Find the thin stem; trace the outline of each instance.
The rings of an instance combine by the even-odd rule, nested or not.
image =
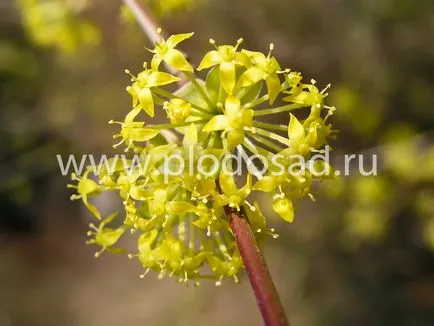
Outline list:
[[[284,148],[261,136],[257,134],[254,134],[250,132],[248,132],[249,135],[258,142],[278,152],[278,153],[284,150]]]
[[[243,109],[249,109],[261,104],[268,100],[269,100],[269,94],[266,94],[261,97],[260,97],[255,100],[248,103],[243,106]],[[289,88],[289,86],[285,83],[281,85],[280,92],[282,92]]]
[[[267,94],[266,94],[259,98],[244,105],[243,109],[249,109],[254,107],[260,104],[261,104],[269,99],[269,95]]]
[[[208,148],[214,148],[215,141],[217,137],[217,132],[212,132],[212,134],[208,144]]]
[[[189,224],[189,239],[188,248],[189,254],[192,254],[194,252],[195,246],[195,240],[196,242],[195,235],[195,228],[193,223],[193,219],[190,215]]]
[[[278,107],[272,108],[256,111],[254,112],[254,116],[261,116],[275,114],[283,112],[285,112],[301,108],[305,107],[305,105],[295,104],[288,104],[290,105],[286,105]]]
[[[279,135],[269,131],[261,129],[261,128],[254,127],[247,130],[254,134],[256,133],[267,137],[275,140],[287,146],[291,146],[291,144],[289,140]]]
[[[243,143],[243,144],[249,151],[255,155],[258,155],[260,151],[261,148],[257,148],[247,137],[245,137]]]
[[[171,129],[184,127],[188,126],[192,124],[204,124],[210,120],[207,119],[197,119],[199,120],[190,121],[187,123],[179,125],[169,124],[148,125],[145,126],[145,128],[152,129]]]
[[[249,138],[245,137],[243,144],[251,153],[256,154],[260,154],[266,156],[264,157],[268,157],[270,155],[274,155],[271,152],[261,147],[255,146],[251,141]]]
[[[204,113],[205,114],[211,115],[209,111],[191,102],[173,94],[158,87],[153,87],[152,90],[153,91],[157,94],[161,96],[165,97],[169,99],[179,99],[190,103],[193,108]]]
[[[186,233],[186,227],[185,216],[181,217],[179,217],[178,232],[178,236],[181,243],[183,244],[185,243]]]
[[[258,170],[254,163],[249,161],[249,157],[242,146],[241,145],[237,145],[237,149],[241,155],[249,170],[249,174],[251,170],[251,172],[256,178],[261,179],[262,177],[261,173]]]
[[[254,126],[261,128],[269,129],[271,130],[286,131],[287,133],[288,129],[288,126],[286,125],[275,124],[262,122],[256,121],[254,121]]]
[[[264,322],[266,326],[290,326],[282,306],[280,300],[263,255],[257,244],[249,223],[246,219],[243,211],[239,211],[226,207],[225,210],[232,230],[241,256],[249,277],[258,305],[263,317]]]

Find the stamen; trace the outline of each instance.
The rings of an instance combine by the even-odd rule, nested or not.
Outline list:
[[[134,82],[137,80],[137,77],[133,75],[130,71],[131,70],[126,69],[124,70],[126,74],[127,74],[131,77],[131,81]],[[127,89],[128,92],[128,88],[132,86],[128,86]]]
[[[217,287],[221,286],[222,282],[221,282],[223,278],[223,275],[220,275],[219,280],[215,282],[215,286]]]
[[[103,247],[100,251],[95,253],[94,256],[96,258],[97,258],[105,251],[106,247],[104,245]]]
[[[144,273],[139,276],[141,279],[144,279],[147,274],[149,273],[150,269],[151,268],[147,268]]]
[[[107,124],[115,124],[122,125],[125,123],[118,121],[111,120],[107,122],[109,123]]]
[[[209,39],[209,43],[214,46],[215,49],[218,50],[218,48],[216,44],[216,41],[213,39]]]
[[[249,201],[244,201],[244,202],[249,208],[252,212],[255,212],[256,211],[256,207],[248,202]]]
[[[328,84],[321,92],[321,94],[324,94],[331,86],[331,84]]]
[[[115,148],[119,147],[120,145],[124,143],[125,140],[123,139],[118,143],[113,145],[112,147]]]
[[[99,231],[97,227],[92,223],[91,224],[90,222],[89,227],[95,231]]]
[[[274,43],[270,43],[269,48],[269,52],[267,56],[267,58],[268,60],[271,56],[271,54],[274,49]]]
[[[239,38],[237,41],[236,46],[235,44],[234,50],[236,51],[241,43],[244,41],[243,38]]]

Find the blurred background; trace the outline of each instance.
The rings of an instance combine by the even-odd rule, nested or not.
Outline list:
[[[315,78],[321,86],[332,83],[329,102],[339,108],[333,120],[341,135],[333,143],[335,159],[346,153],[376,153],[379,158],[379,176],[361,177],[356,174],[319,185],[317,202],[296,201],[296,221],[289,226],[276,220],[271,223],[279,230],[280,238],[266,242],[265,254],[286,310],[295,326],[385,325],[434,326],[434,113],[434,2],[430,0],[329,0],[283,0],[139,0],[142,6],[147,6],[168,33],[196,32],[196,36],[182,45],[195,64],[209,48],[208,40],[211,36],[219,43],[233,44],[240,37],[245,38],[245,48],[266,52],[271,41],[277,46],[274,54],[285,67],[300,71],[308,78]],[[0,326],[221,325],[262,325],[261,318],[245,274],[241,275],[241,286],[227,281],[219,288],[205,282],[198,288],[187,288],[168,279],[159,281],[155,274],[140,280],[141,266],[123,256],[105,254],[93,259],[94,248],[85,244],[88,216],[79,203],[69,201],[68,179],[60,174],[55,154],[106,153],[113,143],[111,136],[117,129],[107,125],[108,120],[122,118],[130,108],[130,97],[124,90],[129,81],[124,68],[137,72],[149,55],[144,48],[152,46],[119,1],[87,0],[0,0]]]

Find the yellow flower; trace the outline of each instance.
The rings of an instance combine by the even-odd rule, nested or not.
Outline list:
[[[154,117],[154,102],[152,93],[151,88],[166,85],[180,80],[180,78],[176,77],[164,72],[150,70],[146,69],[136,77],[132,76],[133,85],[126,87],[127,92],[132,96],[133,103],[133,107],[136,108],[138,104],[149,116]],[[125,71],[130,74],[129,70]]]
[[[134,118],[140,113],[141,109],[140,107],[136,107],[128,113],[125,118],[124,122],[120,122],[111,120],[110,119],[109,124],[117,124],[121,125],[121,131],[119,134],[115,134],[112,138],[121,138],[123,139],[112,147],[117,147],[125,142],[128,146],[126,151],[131,147],[132,147],[134,142],[144,142],[149,140],[153,138],[159,134],[159,130],[157,129],[144,128],[144,122],[135,122]]]
[[[78,185],[68,185],[69,188],[73,188],[77,189],[78,195],[72,195],[71,198],[72,200],[81,199],[86,207],[96,218],[101,219],[101,216],[97,208],[88,201],[88,197],[94,195],[98,194],[102,189],[92,180],[87,177],[91,171],[89,167],[83,175],[84,176],[78,177],[74,172],[71,176],[72,181],[78,181]]]
[[[86,242],[89,244],[97,244],[102,247],[101,251],[95,253],[95,257],[98,257],[103,251],[118,252],[122,252],[122,249],[113,249],[112,246],[116,244],[120,237],[122,236],[126,229],[125,227],[120,227],[115,229],[113,228],[106,227],[106,225],[112,222],[119,213],[113,213],[102,221],[100,223],[98,227],[95,227],[91,222],[90,226],[92,230],[88,232],[88,236],[94,236],[94,238]]]
[[[179,43],[191,37],[195,33],[187,33],[183,34],[179,34],[170,36],[167,41],[162,38],[161,41],[157,42],[155,48],[151,52],[155,54],[151,62],[151,66],[153,70],[158,70],[159,67],[162,61],[164,61],[169,65],[175,69],[187,72],[193,72],[193,68],[191,66],[188,62],[183,53],[176,49],[175,48]],[[158,31],[161,32],[160,28]]]
[[[270,51],[267,57],[263,53],[244,50],[241,52],[246,53],[252,62],[252,67],[248,68],[240,77],[237,84],[240,87],[247,87],[252,85],[262,80],[265,80],[267,88],[269,95],[269,103],[272,104],[275,100],[280,92],[281,88],[281,82],[277,73],[280,69],[280,66],[275,57],[271,57],[271,52],[274,48],[274,44],[270,44]]]
[[[211,39],[210,43],[214,45],[216,49],[209,52],[205,55],[197,69],[199,71],[218,65],[219,67],[219,76],[221,84],[225,91],[230,95],[232,94],[236,83],[236,65],[247,67],[250,65],[249,57],[244,53],[237,51],[238,47],[242,43],[243,39],[238,40],[235,46],[224,45],[220,46],[215,46],[215,41]]]
[[[114,167],[111,171],[104,169],[91,181],[89,169],[81,178],[74,177],[78,194],[73,198],[81,198],[88,209],[100,220],[100,215],[96,208],[88,202],[88,197],[107,191],[116,192],[123,205],[122,221],[118,229],[105,226],[115,217],[106,218],[93,232],[94,238],[89,243],[100,245],[102,250],[119,251],[112,247],[126,230],[137,234],[137,247],[129,257],[138,259],[147,273],[152,270],[159,274],[159,278],[170,276],[185,284],[192,281],[197,285],[201,278],[211,277],[219,286],[225,276],[238,281],[237,273],[243,266],[225,211],[226,207],[245,211],[256,238],[277,237],[274,229],[269,227],[258,203],[252,199],[255,193],[262,192],[269,196],[272,208],[286,223],[294,220],[293,199],[311,196],[312,181],[331,177],[330,175],[316,176],[298,166],[292,172],[286,168],[296,162],[296,155],[309,159],[313,153],[321,151],[334,132],[326,120],[334,113],[334,108],[323,105],[328,87],[321,91],[312,83],[304,84],[300,73],[280,69],[277,59],[271,55],[272,45],[268,54],[238,49],[241,39],[234,46],[222,45],[204,55],[198,70],[207,70],[206,80],[202,80],[193,73],[193,68],[174,46],[193,35],[188,33],[175,35],[157,43],[149,70],[147,62],[127,90],[132,95],[132,108],[121,123],[121,131],[113,136],[122,140],[114,146],[125,144],[127,150],[131,149],[135,156],[124,161],[129,166],[138,163],[127,171],[121,164],[110,160]],[[247,170],[244,185],[238,185],[238,169],[228,167],[227,155],[239,153]],[[141,115],[153,118],[156,107],[165,110],[167,121],[158,124],[149,119],[141,119]],[[288,121],[271,123],[261,118],[287,112]],[[184,74],[189,80],[176,91],[167,86],[179,80],[177,73]],[[163,61],[176,71],[171,74],[159,70],[164,68]],[[264,157],[262,164],[250,159],[249,154]],[[304,109],[306,119],[297,118],[294,111]],[[269,104],[282,100],[288,102],[281,106],[265,107]],[[315,167],[329,167],[326,161],[315,162]],[[272,164],[275,157],[284,169],[280,174],[278,166]],[[204,275],[204,265],[212,272]],[[269,169],[259,172],[264,165]]]

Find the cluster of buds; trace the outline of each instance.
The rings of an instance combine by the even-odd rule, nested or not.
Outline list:
[[[240,49],[241,39],[233,46],[227,45],[217,46],[214,40],[209,41],[215,48],[204,56],[196,71],[176,47],[180,42],[192,37],[191,33],[170,36],[167,40],[161,39],[152,51],[153,58],[136,77],[130,73],[132,84],[126,88],[132,99],[132,109],[122,122],[110,122],[120,124],[121,131],[113,137],[121,139],[114,147],[125,145],[125,151],[133,153],[135,160],[146,165],[146,170],[138,163],[127,171],[124,165],[113,161],[112,170],[105,169],[90,179],[91,168],[81,177],[75,176],[77,193],[73,198],[81,198],[86,206],[100,222],[99,226],[91,225],[90,243],[101,245],[101,251],[120,252],[116,242],[126,233],[137,234],[137,250],[129,254],[129,258],[138,258],[146,272],[155,270],[160,277],[171,276],[182,282],[192,281],[197,284],[202,278],[212,278],[219,285],[225,276],[238,282],[237,274],[243,266],[225,211],[225,207],[244,211],[259,241],[268,236],[277,237],[274,229],[269,227],[257,201],[253,199],[256,193],[270,194],[274,211],[286,221],[290,222],[294,219],[293,199],[309,195],[312,182],[317,176],[306,170],[302,173],[284,169],[294,162],[296,155],[307,159],[324,148],[333,131],[326,121],[335,109],[324,105],[327,87],[320,92],[313,82],[303,83],[300,73],[282,69],[272,53],[273,44],[267,54]],[[89,197],[111,190],[119,194],[124,207],[120,224],[112,227],[116,214],[103,218],[96,207],[89,201]],[[247,170],[241,178],[236,177],[232,166],[226,157],[235,153],[240,154],[245,160]],[[168,124],[155,124],[139,119],[139,115],[154,117],[155,112],[167,114]],[[287,125],[260,121],[262,117],[285,113],[289,116]],[[258,174],[259,166],[248,159],[248,154],[262,157],[261,165],[268,165],[273,167]],[[310,112],[305,119],[299,120],[291,113],[304,108]],[[180,75],[187,81],[175,91],[169,90],[181,81]],[[196,76],[204,70],[208,70],[204,81]],[[170,71],[177,74],[161,71],[166,67]]]

